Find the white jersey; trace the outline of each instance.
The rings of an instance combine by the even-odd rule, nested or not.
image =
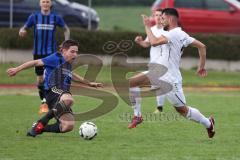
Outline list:
[[[180,63],[181,57],[184,47],[186,47],[194,41],[195,39],[191,37],[186,33],[179,27],[173,29],[168,32],[163,33],[163,36],[167,38],[168,39],[168,43],[164,45],[163,45],[162,49],[161,58],[158,59],[158,63],[163,65],[167,67],[168,69],[167,73],[161,77],[160,78],[160,79],[170,83],[180,83],[182,82],[182,78],[179,67],[180,67]]]
[[[151,46],[150,51],[150,63],[158,63],[158,62],[159,57],[160,59],[161,53],[163,49],[162,49],[164,45],[161,45],[157,46]],[[163,28],[158,28],[156,24],[155,26],[151,27],[151,30],[154,36],[158,38],[162,35],[164,35],[162,34],[167,32],[168,31],[164,31]],[[147,36],[145,40],[147,42],[149,42],[149,40]]]

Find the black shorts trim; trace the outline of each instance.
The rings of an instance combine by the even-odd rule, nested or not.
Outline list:
[[[52,88],[46,91],[46,102],[48,105],[49,109],[51,109],[57,104],[60,99],[61,96],[66,93],[71,94],[69,91],[64,91],[60,89],[58,89],[55,87]]]

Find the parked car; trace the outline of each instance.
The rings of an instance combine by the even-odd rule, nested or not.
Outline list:
[[[179,11],[180,17],[180,23],[183,29],[188,32],[193,33],[225,33],[240,34],[240,3],[235,0],[156,0],[152,7],[153,11],[158,8],[174,7]]]
[[[91,17],[91,26],[94,31],[98,28],[99,21],[100,19],[96,11],[93,9],[75,2],[70,2],[67,0],[52,0],[53,3],[52,10],[62,16],[68,26],[73,27],[89,28],[88,27],[88,13],[90,13]],[[15,27],[19,27],[23,25],[27,19],[29,15],[35,11],[40,9],[38,0],[13,0],[13,26]],[[9,25],[9,11],[10,5],[9,0],[1,0],[0,3],[0,27],[8,27]]]

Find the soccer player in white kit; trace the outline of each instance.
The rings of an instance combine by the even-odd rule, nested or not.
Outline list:
[[[207,130],[209,139],[213,137],[215,133],[214,126],[214,117],[207,118],[203,115],[202,115],[198,109],[191,107],[186,105],[186,102],[182,87],[182,77],[179,68],[182,53],[184,48],[189,45],[198,48],[200,58],[198,67],[197,72],[200,77],[204,77],[208,74],[205,69],[206,53],[206,46],[199,41],[191,37],[181,29],[178,25],[178,21],[179,15],[176,9],[172,8],[165,8],[162,12],[162,23],[165,31],[169,31],[158,38],[152,33],[150,25],[150,21],[148,17],[142,14],[145,29],[151,45],[155,46],[165,44],[161,53],[161,58],[158,58],[158,63],[161,64],[167,68],[167,72],[161,77],[157,77],[159,80],[159,85],[162,85],[161,81],[164,81],[171,85],[172,87],[171,91],[166,94],[166,97],[169,101],[181,115],[189,119],[202,124]],[[130,99],[133,104],[134,112],[134,116],[131,123],[127,128],[134,128],[143,121],[141,114],[140,106],[139,102],[140,96],[140,90],[136,89],[137,86],[142,85],[148,85],[154,82],[156,86],[156,81],[151,80],[151,78],[156,79],[156,77],[147,76],[142,74],[139,74],[129,79],[130,85]]]
[[[157,60],[161,53],[162,47],[161,45],[156,46],[152,46],[151,45],[147,36],[145,40],[144,41],[142,36],[138,36],[135,38],[135,42],[139,45],[145,48],[147,48],[151,46],[150,50],[150,63],[159,63],[155,60]],[[164,31],[163,28],[161,21],[162,9],[158,9],[154,11],[154,20],[156,24],[152,28],[151,26],[151,30],[155,37],[160,37],[163,33],[168,31]],[[154,113],[159,113],[163,111],[163,107],[165,98],[165,95],[157,95],[156,98],[157,103],[157,107]],[[144,73],[146,73],[145,71]]]

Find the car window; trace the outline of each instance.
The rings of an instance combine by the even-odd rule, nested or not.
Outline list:
[[[229,10],[230,7],[225,1],[221,0],[206,0],[206,3],[207,9],[212,10]]]
[[[204,0],[175,0],[174,4],[175,3],[174,7],[175,6],[177,8],[192,8],[203,9],[204,7]]]

